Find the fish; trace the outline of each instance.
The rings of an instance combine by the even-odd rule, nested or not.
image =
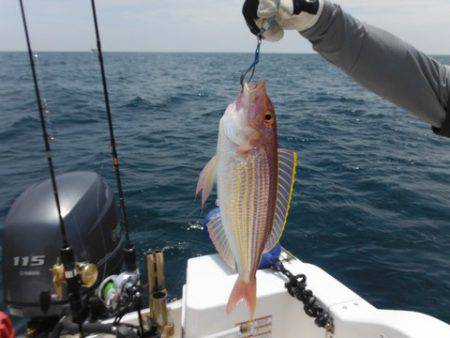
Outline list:
[[[297,166],[297,152],[279,148],[278,142],[276,116],[273,104],[268,95],[265,82],[261,81],[258,83],[246,83],[235,101],[228,106],[219,123],[219,129],[215,156],[209,161],[200,173],[195,194],[202,194],[201,202],[203,208],[214,186],[217,186],[217,203],[221,211],[211,218],[207,225],[208,232],[220,257],[232,269],[238,272],[238,278],[231,292],[225,311],[230,314],[242,299],[246,304],[251,319],[256,311],[256,273],[263,253],[271,250],[277,245],[285,227],[292,198]]]

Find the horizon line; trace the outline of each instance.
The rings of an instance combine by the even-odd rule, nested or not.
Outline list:
[[[109,51],[102,50],[103,53],[174,53],[172,54],[179,53],[189,53],[198,54],[202,53],[206,54],[254,54],[254,52],[242,51],[130,51],[108,50]],[[90,50],[33,50],[33,52],[44,53],[91,53],[97,49],[92,49]],[[313,55],[318,54],[313,52],[266,52],[263,54],[308,54]],[[0,53],[27,53],[27,50],[0,50]]]
[[[104,53],[124,53],[135,54],[139,53],[154,54],[254,54],[254,52],[242,51],[123,51],[115,50],[105,51],[103,50]],[[89,50],[33,50],[34,52],[41,53],[92,53],[95,49]],[[277,52],[272,51],[268,52],[264,52],[265,55],[275,54],[276,55],[287,55],[285,54],[294,55],[316,55],[320,56],[320,54],[316,52],[288,52],[290,51],[282,52]],[[27,53],[27,50],[0,50],[0,53]],[[435,56],[450,56],[450,53],[431,53],[426,55]]]

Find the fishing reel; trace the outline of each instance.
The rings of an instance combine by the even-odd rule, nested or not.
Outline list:
[[[88,290],[94,286],[97,282],[98,276],[98,270],[95,264],[84,262],[76,262],[74,253],[71,247],[68,246],[61,249],[61,262],[58,256],[57,262],[51,269],[53,286],[55,294],[51,296],[49,292],[41,294],[40,304],[43,311],[47,312],[51,305],[53,298],[57,301],[62,301],[64,296],[67,296],[70,306],[70,312],[73,323],[80,324],[87,318],[89,313],[87,301],[89,299],[84,294],[83,289]]]
[[[142,292],[140,282],[140,276],[138,270],[132,272],[126,271],[116,275],[112,275],[103,280],[97,290],[97,296],[104,304],[107,310],[113,313],[135,309],[140,305],[142,298]]]
[[[120,324],[120,320],[123,315],[134,310],[141,310],[142,295],[140,283],[140,278],[138,270],[131,272],[126,271],[117,275],[112,275],[102,281],[94,294],[91,288],[97,284],[98,274],[97,268],[94,264],[86,263],[74,263],[75,269],[69,269],[58,261],[51,269],[53,277],[53,281],[56,299],[62,299],[65,293],[65,285],[69,293],[69,300],[73,296],[70,292],[70,283],[76,281],[79,288],[91,289],[91,292],[81,295],[81,301],[75,311],[71,311],[71,315],[62,317],[49,335],[50,338],[58,337],[63,333],[76,334],[80,331],[87,334],[103,333],[113,335],[120,338],[131,337],[141,337],[144,329],[131,325],[124,325]],[[116,316],[116,320],[112,323],[102,323],[98,318],[106,318]],[[96,308],[100,303],[100,311]]]
[[[91,263],[82,262],[82,263],[76,262],[75,267],[76,275],[80,276],[81,283],[81,287],[87,289],[92,287],[96,284],[98,277],[98,270],[96,265]],[[59,301],[63,299],[63,285],[67,283],[64,266],[60,261],[58,257],[57,263],[53,266],[51,270],[53,277],[53,286],[55,293],[55,298]]]

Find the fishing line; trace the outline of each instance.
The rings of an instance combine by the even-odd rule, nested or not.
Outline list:
[[[240,78],[240,83],[243,91],[244,87],[244,83],[246,82],[250,82],[253,78],[255,73],[256,67],[260,60],[260,52],[262,41],[262,36],[258,34],[257,39],[257,45],[254,56],[254,60],[253,62],[245,72],[243,72]],[[246,77],[250,72],[250,77],[249,77],[248,81],[246,81]]]
[[[36,68],[30,40],[26,18],[24,9],[23,0],[19,0],[23,25],[25,33],[28,51],[30,66],[31,68],[37,103],[40,119],[46,154],[50,176],[59,220],[59,225],[63,243],[63,247],[69,247],[66,231],[66,227],[61,212],[60,200],[57,186],[55,170],[54,168],[52,154],[49,139],[49,135],[47,131],[46,121],[44,113],[44,108],[42,100],[36,72]]]
[[[97,54],[100,65],[105,105],[108,121],[111,151],[113,162],[120,204],[121,222],[125,231],[125,235],[128,249],[133,247],[130,239],[129,232],[128,220],[125,202],[125,198],[122,185],[121,175],[118,156],[116,146],[116,141],[114,131],[112,116],[110,105],[109,95],[106,78],[103,55],[98,24],[95,2],[95,0],[91,0],[92,10],[95,29],[97,48]]]
[[[41,98],[44,114],[46,124],[48,133],[48,136],[50,143],[54,141],[56,137],[57,132],[52,120],[52,113],[49,109],[48,103],[47,103],[46,99],[44,83],[42,80],[43,76],[45,76],[43,69],[40,62],[40,58],[38,53],[34,51],[33,55],[35,64],[36,74],[40,73],[40,78],[37,78],[38,83],[40,88],[40,92]]]
[[[45,119],[49,130],[50,130],[50,132],[48,136],[49,137],[49,141],[52,142],[55,140],[56,136],[56,130],[52,120],[52,111],[51,113],[49,109],[44,94],[43,103],[43,107]]]

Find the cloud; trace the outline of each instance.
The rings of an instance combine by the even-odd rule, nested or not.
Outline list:
[[[201,51],[219,52],[228,51],[251,51],[254,47],[254,38],[250,35],[241,15],[242,0],[97,0],[97,7],[105,49],[125,51]],[[429,53],[450,53],[450,46],[447,42],[450,31],[450,0],[431,0],[427,1],[411,0],[336,0],[345,10],[362,20],[383,28],[397,35]],[[34,45],[41,50],[88,50],[94,46],[90,5],[89,0],[41,0],[37,1],[27,0],[26,4]],[[0,30],[10,34],[0,34],[0,49],[7,50],[24,49],[23,32],[21,26],[17,2],[13,0],[2,0],[2,10],[0,14]],[[281,43],[264,45],[264,52],[312,52],[309,43],[300,38],[296,32],[289,32]]]

